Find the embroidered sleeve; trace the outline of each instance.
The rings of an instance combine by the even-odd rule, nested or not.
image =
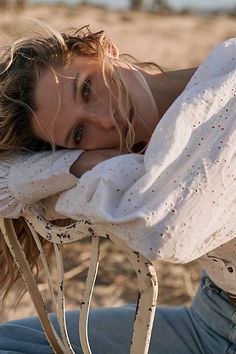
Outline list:
[[[16,218],[20,216],[25,207],[49,196],[75,186],[78,179],[69,172],[70,167],[79,156],[82,151],[74,150],[58,150],[53,154],[50,152],[45,152],[34,154],[23,154],[15,156],[8,160],[1,161],[0,166],[0,216]]]

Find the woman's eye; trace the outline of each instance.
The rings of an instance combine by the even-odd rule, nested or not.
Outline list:
[[[87,79],[88,80],[85,80],[83,85],[82,88],[82,96],[85,102],[87,103],[89,101],[89,97],[91,86],[91,80]]]
[[[75,141],[77,145],[80,141],[82,137],[83,129],[85,127],[81,127],[77,129],[75,133]]]

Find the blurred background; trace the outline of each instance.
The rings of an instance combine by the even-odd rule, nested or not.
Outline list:
[[[90,24],[92,29],[97,30],[103,29],[107,31],[111,39],[115,42],[122,52],[129,53],[140,60],[154,61],[166,69],[172,69],[195,66],[199,65],[213,47],[225,39],[236,36],[236,0],[194,0],[190,1],[182,0],[148,0],[144,1],[136,0],[118,0],[114,1],[104,0],[79,1],[75,0],[66,1],[46,0],[0,0],[0,44],[2,45],[27,32],[35,30],[35,24],[31,18],[36,18],[60,30]],[[104,306],[118,306],[128,303],[137,302],[137,284],[135,274],[125,256],[108,241],[102,242],[101,263],[92,304],[93,307]],[[156,262],[156,267],[159,280],[159,295],[158,304],[173,305],[185,304],[189,305],[196,291],[201,270],[199,265],[196,261],[186,265],[176,265]],[[78,308],[86,275],[86,269],[90,255],[90,241],[85,241],[64,247],[65,268],[67,309]],[[14,310],[14,291],[6,304],[0,311],[0,321],[13,319],[35,314],[27,293],[22,299],[18,307]],[[46,285],[42,275],[39,280],[40,288],[47,299]],[[50,300],[46,300],[48,309],[52,310]],[[55,270],[51,271],[55,280]]]

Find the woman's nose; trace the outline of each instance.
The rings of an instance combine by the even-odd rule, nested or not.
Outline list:
[[[97,113],[93,113],[91,118],[92,118],[93,123],[97,125],[99,127],[105,130],[109,130],[114,128],[115,126],[115,114],[114,114],[111,112],[95,112]]]

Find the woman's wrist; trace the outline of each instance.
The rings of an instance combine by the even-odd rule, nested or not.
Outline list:
[[[103,161],[118,155],[120,154],[118,150],[112,149],[102,149],[100,150],[96,150],[84,151],[75,162],[71,165],[70,172],[72,174],[76,176],[76,177],[80,177],[86,172],[90,170],[99,163],[103,162]]]

